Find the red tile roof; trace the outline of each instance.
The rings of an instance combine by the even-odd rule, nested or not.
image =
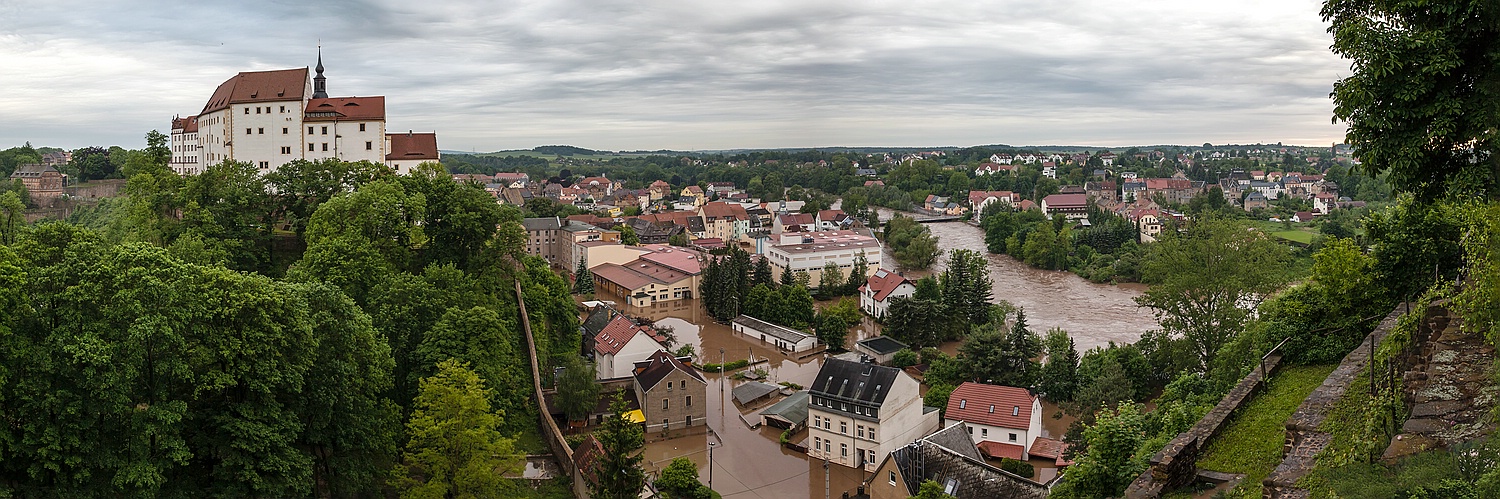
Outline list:
[[[183,133],[196,133],[198,130],[198,116],[188,116],[190,117],[174,118],[172,122],[172,129],[175,130],[181,129]]]
[[[652,331],[650,327],[638,325],[628,318],[622,315],[616,317],[607,324],[595,338],[595,351],[599,354],[610,355],[617,354],[638,332],[646,332],[649,336]]]
[[[435,133],[407,133],[387,134],[390,145],[390,151],[386,157],[387,160],[440,160]]]
[[[385,99],[382,95],[371,97],[346,97],[311,99],[306,106],[304,121],[310,122],[333,121],[370,121],[383,120],[385,116]]]
[[[735,220],[748,220],[749,217],[743,206],[738,204],[722,202],[705,203],[701,208],[704,218],[709,218],[720,219],[731,218]]]
[[[574,459],[581,474],[591,482],[597,482],[597,477],[596,472],[598,461],[605,453],[603,446],[591,433],[574,451]]]
[[[884,301],[889,294],[895,290],[903,283],[910,283],[911,281],[900,275],[895,272],[884,269],[877,269],[877,271],[867,279],[867,283],[861,287],[861,291],[868,290],[873,290],[874,294],[874,300],[879,301]]]
[[[1006,458],[1025,461],[1025,451],[1023,446],[990,441],[982,441],[977,446],[980,451],[987,456],[997,459]]]
[[[1022,200],[1017,204],[1017,208],[1021,211],[1025,211],[1037,208],[1037,204],[1030,200]]]
[[[200,115],[228,108],[231,104],[259,102],[292,101],[301,101],[308,81],[308,68],[252,72],[242,72],[227,80],[219,86],[201,111]]]
[[[1192,181],[1188,179],[1170,178],[1149,178],[1145,180],[1147,191],[1164,190],[1180,190],[1189,189],[1193,188]]]
[[[1033,440],[1029,454],[1033,457],[1038,457],[1060,461],[1064,461],[1063,456],[1069,445],[1059,440],[1047,438],[1038,437]]]
[[[1022,388],[966,382],[955,389],[950,395],[944,418],[946,419],[1010,429],[1029,430],[1034,396]]]
[[[1054,194],[1044,197],[1043,202],[1049,210],[1064,209],[1073,209],[1086,208],[1088,203],[1086,194],[1075,194]]]
[[[597,266],[591,271],[597,278],[608,281],[629,290],[633,290],[653,284],[667,285],[679,282],[692,275],[663,265],[641,259],[637,259],[622,265],[608,263]]]

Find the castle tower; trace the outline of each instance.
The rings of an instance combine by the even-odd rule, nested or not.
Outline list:
[[[312,98],[327,98],[326,85],[326,79],[324,75],[324,67],[321,58],[321,46],[318,49],[318,61],[315,68],[316,74],[314,81],[314,92]]]

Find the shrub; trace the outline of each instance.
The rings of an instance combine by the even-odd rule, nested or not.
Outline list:
[[[1002,458],[999,468],[1003,470],[1024,478],[1031,478],[1035,473],[1034,467],[1030,464],[1026,462],[1009,458]]]

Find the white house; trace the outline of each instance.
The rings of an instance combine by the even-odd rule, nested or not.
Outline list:
[[[769,260],[776,276],[789,267],[793,273],[807,272],[814,284],[820,282],[822,271],[828,263],[833,263],[840,268],[841,278],[846,279],[859,255],[864,255],[868,275],[881,265],[881,244],[877,239],[849,230],[835,230],[797,233],[784,233],[780,235],[779,244],[774,244],[765,250],[765,255]]]
[[[982,452],[994,458],[1008,457],[1013,459],[1026,460],[1034,439],[1040,435],[1042,410],[1040,398],[1021,388],[964,382],[951,393],[944,417],[945,426],[961,421],[967,424],[970,437]]]
[[[915,285],[912,281],[892,271],[883,269],[877,269],[874,274],[867,278],[867,283],[859,288],[860,306],[865,313],[877,319],[885,316],[892,300],[896,298],[912,296],[915,292]]]
[[[780,351],[801,352],[811,350],[817,346],[817,340],[815,336],[789,328],[771,323],[746,315],[740,315],[732,321],[731,326],[734,331],[750,338],[758,338],[762,343],[773,345]]]
[[[833,463],[872,472],[890,452],[939,429],[940,423],[936,410],[928,411],[923,408],[918,382],[897,368],[830,358],[824,364],[809,388],[810,398],[808,409],[810,446],[807,455],[813,459],[826,459]]]
[[[593,338],[597,379],[603,380],[623,378],[632,376],[635,363],[646,360],[656,352],[666,348],[654,336],[655,332],[651,327],[637,324],[624,315],[617,315]]]

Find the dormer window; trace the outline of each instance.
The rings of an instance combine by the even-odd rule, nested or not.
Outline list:
[[[989,413],[994,413],[995,407],[992,403],[989,407]]]
[[[962,399],[961,398],[959,408],[961,409],[965,409],[966,407],[966,400]]]
[[[1015,406],[1013,409],[1013,416],[1018,416],[1019,414],[1019,406]]]

